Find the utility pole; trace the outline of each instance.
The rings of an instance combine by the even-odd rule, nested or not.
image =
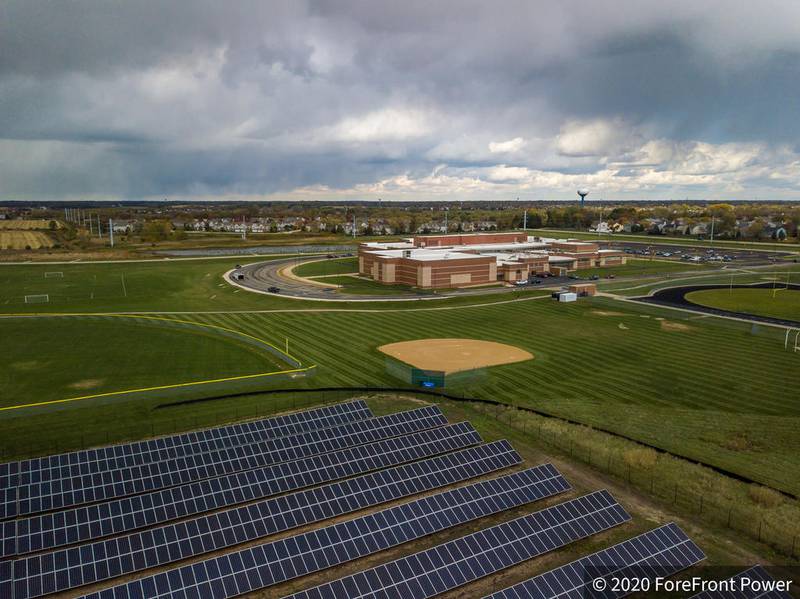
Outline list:
[[[353,237],[355,240],[357,231],[356,228],[356,216],[354,212],[353,217]]]
[[[113,222],[111,218],[109,218],[109,233],[110,245],[113,249],[114,246],[113,227]]]
[[[448,217],[449,213],[449,207],[445,207],[445,233],[446,235],[449,231]]]
[[[102,230],[100,218],[99,214],[97,214],[97,222],[98,234],[98,238],[102,238]]]
[[[523,230],[527,230],[527,209],[525,209],[523,215]]]

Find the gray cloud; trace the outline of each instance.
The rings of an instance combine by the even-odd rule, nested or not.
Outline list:
[[[791,197],[799,191],[800,5],[790,0],[736,6],[724,0],[660,2],[624,0],[545,2],[313,2],[211,1],[131,2],[7,0],[0,4],[0,197],[310,197],[510,197],[571,197],[575,184],[595,185],[608,197],[668,197],[689,189],[713,197]]]

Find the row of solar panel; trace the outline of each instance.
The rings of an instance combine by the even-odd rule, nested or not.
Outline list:
[[[271,454],[340,437],[344,434],[366,431],[382,426],[383,419],[369,418],[356,420],[352,419],[332,427],[312,427],[308,430],[287,435],[271,435],[264,433],[250,443],[237,443],[217,448],[207,452],[199,451],[162,460],[155,460],[126,467],[94,468],[98,463],[80,465],[73,467],[66,466],[17,475],[10,477],[20,479],[16,487],[35,489],[81,488],[111,482],[120,482],[150,477],[237,460]],[[317,419],[313,424],[321,424]],[[403,416],[397,416],[401,421]]]
[[[472,521],[566,491],[570,486],[550,464],[438,493],[350,520],[219,556],[126,583],[89,596],[115,599],[141,597],[229,597],[261,589],[371,554]],[[624,521],[628,516],[608,494],[593,494],[543,511],[539,521],[530,523],[550,530],[554,518],[568,514],[571,520],[583,515],[587,516],[587,521],[606,528],[613,521]]]
[[[211,508],[197,501],[198,483],[73,510],[3,523],[3,555],[12,555],[94,539],[213,509],[260,498],[235,492],[247,488],[274,489],[262,498],[282,491],[275,473],[293,465],[280,479],[297,481],[292,490],[361,473],[358,477],[165,526],[104,541],[0,563],[0,595],[22,599],[70,589],[222,549],[295,528],[487,474],[522,461],[507,442],[497,442],[430,459],[444,452],[481,442],[473,427],[465,423],[431,429],[345,450],[199,482],[213,484]],[[374,514],[189,565],[108,589],[91,597],[228,597],[268,587],[487,515],[570,488],[553,466],[547,465],[403,504]],[[291,596],[300,599],[331,597],[431,597],[623,522],[630,516],[603,490],[432,548]],[[671,575],[703,560],[704,554],[675,524],[669,524],[493,594],[490,599],[538,598],[623,597],[629,593],[595,588],[588,583],[595,578],[623,574],[645,578]],[[161,505],[130,510],[130,501],[179,489],[187,493]],[[259,472],[261,481],[239,480],[224,488],[212,483]],[[473,492],[481,486],[502,483],[510,487],[501,492],[491,486],[486,499]],[[329,478],[316,481],[305,476],[308,467],[325,472]],[[429,459],[370,474],[366,472],[425,457]],[[531,520],[541,525],[530,530],[506,527]],[[515,477],[536,472],[528,482],[540,487],[533,491]],[[333,464],[321,467],[316,463],[337,454]],[[365,466],[382,449],[386,458]],[[784,599],[788,594],[770,593],[763,598]],[[697,598],[728,597],[721,594],[700,594]],[[138,517],[149,511],[151,522]],[[433,508],[423,502],[435,500]]]
[[[437,406],[429,407],[353,422],[340,426],[287,437],[283,437],[250,446],[243,446],[209,454],[205,454],[123,470],[0,490],[0,519],[30,514],[137,494],[260,467],[266,464],[285,462],[444,425],[446,420]]]
[[[340,404],[264,419],[137,442],[43,457],[27,460],[0,464],[0,489],[41,481],[125,468],[233,446],[252,443],[267,438],[286,436],[342,424],[371,417],[372,413],[363,399]]]
[[[104,541],[17,560],[11,564],[15,599],[25,599],[47,593],[61,591],[166,564],[251,541],[286,530],[313,523],[485,475],[522,462],[521,458],[506,440],[494,443],[304,491],[170,525]]]
[[[2,549],[4,557],[39,551],[114,535],[190,516],[341,479],[464,448],[481,442],[480,436],[469,423],[458,423],[305,459],[266,467],[151,493],[2,523]]]
[[[588,597],[622,597],[632,592],[632,587],[616,584],[615,579],[655,581],[657,577],[667,578],[705,559],[705,554],[676,524],[670,523],[663,526],[535,577],[491,595],[488,599],[538,599],[544,597],[560,597],[564,599],[582,599]]]
[[[513,522],[499,525],[397,560],[291,595],[284,599],[357,599],[399,597],[421,599],[435,596],[532,558],[555,547],[560,540],[549,537],[543,544],[530,535],[514,535]],[[701,562],[707,556],[674,522],[658,528],[539,575],[488,596],[483,599],[620,599],[642,590],[615,581],[649,581],[653,585],[657,579],[670,577]],[[695,595],[690,599],[791,599],[790,593],[777,587],[773,578],[759,565],[735,575],[731,580],[746,578],[762,584],[730,585],[721,590],[707,591]],[[519,519],[535,518],[536,514]]]
[[[744,570],[727,580],[735,582],[722,590],[706,591],[693,595],[690,599],[792,599],[792,595],[788,591],[778,587],[777,582],[762,566],[757,565]],[[751,581],[746,585],[742,584],[743,578]]]
[[[600,491],[436,546],[430,549],[291,595],[288,599],[354,599],[399,597],[422,599],[438,595],[626,521],[630,518],[606,491]],[[632,594],[630,587],[614,588],[611,583],[614,577],[654,581],[658,577],[671,576],[702,561],[706,556],[675,523],[670,523],[490,595],[484,599],[617,599]],[[338,563],[315,563],[316,568],[308,568],[308,558],[295,561],[291,553],[269,553],[274,560],[265,564],[242,557],[226,563],[215,563],[210,560],[93,594],[91,598],[160,597],[230,597],[276,584],[271,568],[278,564],[295,568],[289,576],[283,568],[280,575],[288,580]],[[768,583],[766,589],[738,590],[706,592],[696,595],[691,599],[790,599],[789,592],[771,589]],[[734,579],[748,578],[766,583],[774,579],[757,565],[737,575]],[[296,539],[296,544],[288,546],[305,552],[317,550]],[[339,550],[332,545],[328,557]],[[606,584],[595,585],[602,578]]]

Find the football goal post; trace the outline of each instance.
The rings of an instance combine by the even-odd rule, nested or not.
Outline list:
[[[44,278],[63,278],[63,272],[59,271],[52,271],[50,272],[45,272],[44,274]]]
[[[35,295],[25,295],[25,304],[45,303],[49,303],[49,294],[37,294]]]

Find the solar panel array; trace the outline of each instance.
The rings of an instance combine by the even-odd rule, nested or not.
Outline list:
[[[705,554],[676,524],[670,523],[663,526],[572,562],[490,595],[487,599],[576,599],[593,598],[614,599],[630,595],[631,591],[615,591],[611,578],[615,577],[653,581],[660,576],[665,578],[696,564],[705,559]],[[593,580],[603,578],[606,582],[603,590],[595,590]]]
[[[758,590],[754,590],[754,585],[750,585],[749,589],[742,590],[741,586],[738,582],[744,578],[748,578],[752,581],[757,581],[763,585],[768,585],[773,584],[775,580],[761,565],[755,565],[737,574],[730,579],[737,581],[734,589],[713,591],[706,591],[695,595],[690,599],[791,599],[792,597],[788,592],[781,590],[777,590],[774,586],[765,590],[763,586]]]
[[[239,445],[251,444],[265,439],[291,435],[372,417],[371,411],[363,399],[325,407],[232,425],[196,431],[144,441],[86,450],[8,463],[0,464],[0,489],[112,470],[131,467]]]
[[[120,599],[146,597],[151,598],[181,596],[229,597],[267,587],[401,544],[467,522],[568,490],[569,485],[552,465],[545,465],[486,481],[479,482],[385,509],[375,513],[181,567],[104,590],[88,597]]]
[[[1,518],[30,514],[137,494],[255,468],[271,463],[278,463],[329,452],[386,438],[398,436],[446,424],[446,420],[436,405],[354,422],[339,426],[286,437],[281,437],[243,446],[125,469],[6,489],[0,493],[3,497],[0,513]]]
[[[506,440],[363,476],[201,517],[193,520],[56,552],[17,560],[13,564],[14,599],[24,599],[66,590],[105,579],[135,572],[255,540],[262,537],[467,480],[521,463],[522,459]]]
[[[134,574],[140,577],[93,594],[92,599],[183,597],[232,597],[276,585],[569,490],[571,486],[550,463],[443,491],[443,487],[459,484],[523,462],[507,440],[485,444],[470,423],[449,424],[436,405],[374,418],[362,400],[282,416],[151,440],[0,465],[0,560],[0,597],[28,599]],[[293,599],[381,597],[425,598],[440,594],[628,521],[630,517],[607,491],[598,491],[292,595]],[[597,593],[586,582],[596,577],[622,573],[642,577],[669,576],[704,559],[704,553],[673,523],[587,556],[491,595],[488,599],[623,597],[625,593]],[[274,540],[261,539],[349,514],[357,517]],[[789,595],[772,593],[746,595],[700,594],[699,599],[734,597],[784,599]],[[148,571],[213,552],[217,555],[155,574]],[[408,502],[360,516],[354,513],[403,499]],[[737,575],[771,580],[765,571],[758,567]]]
[[[506,522],[502,523],[373,568],[292,595],[291,599],[354,599],[364,597],[411,597],[418,599],[434,596],[545,553],[628,521],[630,516],[607,491],[600,491]]]
[[[167,489],[99,504],[2,523],[0,545],[3,557],[54,548],[127,532],[204,512],[223,508],[416,460],[478,444],[482,439],[469,423],[458,423],[330,453]]]

